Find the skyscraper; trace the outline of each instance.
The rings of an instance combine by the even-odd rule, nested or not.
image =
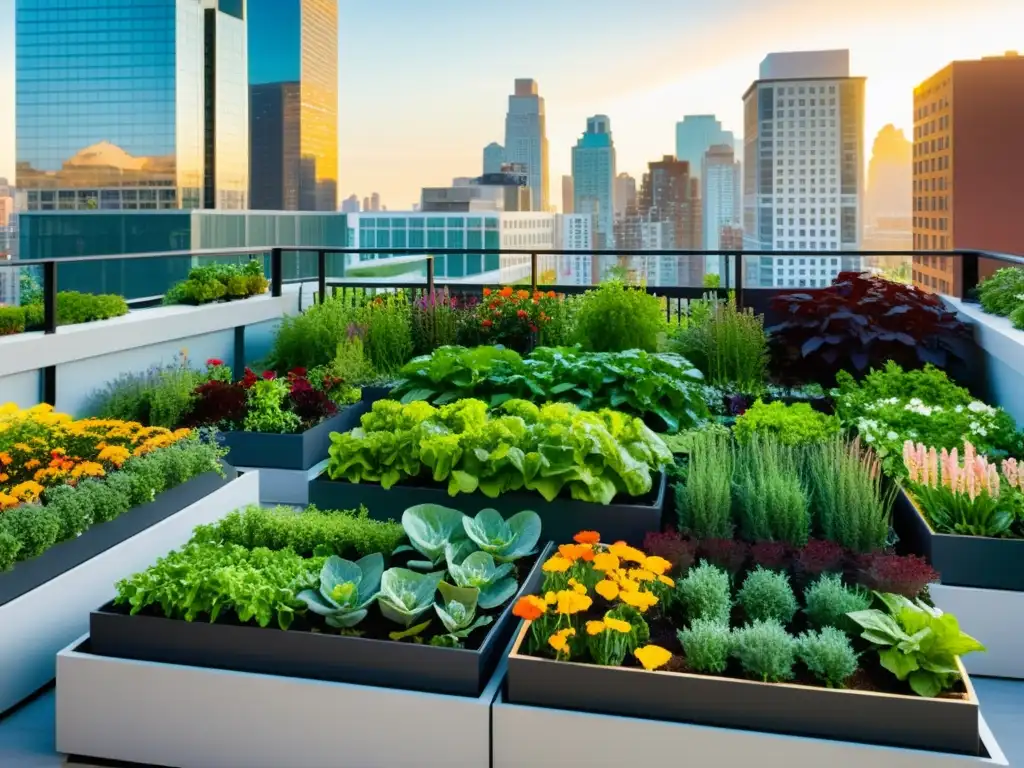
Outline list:
[[[500,173],[505,160],[505,148],[500,144],[496,142],[492,142],[484,148],[483,153],[482,174]]]
[[[30,210],[213,208],[246,208],[248,191],[248,103],[245,79],[247,48],[243,0],[95,0],[89,3],[55,3],[50,0],[18,0],[16,7],[16,186],[25,190],[25,207]]]
[[[505,157],[507,162],[525,165],[529,178],[534,211],[547,211],[549,207],[548,141],[546,135],[546,123],[544,99],[540,97],[536,81],[529,79],[516,79],[514,93],[509,97],[505,136]]]
[[[358,198],[355,194],[349,195],[349,197],[342,201],[341,211],[345,213],[356,213],[360,211],[360,203]]]
[[[379,193],[373,192],[370,197],[370,211],[381,211],[381,198]]]
[[[574,184],[572,175],[562,175],[562,214],[572,214],[574,211]]]
[[[689,164],[668,154],[659,161],[649,162],[649,172],[644,176],[637,202],[637,217],[641,223],[667,222],[671,225],[666,234],[665,228],[626,227],[634,230],[642,243],[653,232],[659,232],[658,241],[667,249],[699,250],[701,234],[699,189],[691,178]],[[660,285],[698,286],[702,284],[705,268],[704,259],[681,257],[673,263],[663,259],[658,271]]]
[[[788,251],[826,251],[857,250],[861,247],[864,179],[864,115],[865,77],[850,77],[848,50],[768,54],[760,66],[760,75],[744,95],[745,120],[744,203],[744,247],[749,250]],[[824,287],[841,271],[862,269],[861,257],[817,256],[747,258],[745,280],[750,286]]]
[[[623,218],[626,214],[628,209],[635,206],[637,198],[637,189],[636,180],[626,172],[617,174],[615,181],[614,201],[615,219],[618,220]]]
[[[722,232],[739,227],[742,220],[742,181],[740,163],[736,161],[732,144],[713,145],[704,155],[701,175],[702,193],[702,215],[703,223],[702,246],[703,250],[722,250]],[[722,256],[708,256],[705,267],[707,272],[724,276],[726,258]]]
[[[903,130],[889,123],[880,130],[873,143],[872,152],[868,165],[864,217],[865,225],[873,225],[880,219],[910,219],[912,214],[913,160],[913,143],[904,134]]]
[[[614,247],[614,192],[616,172],[616,158],[609,117],[598,115],[587,119],[586,131],[572,150],[572,173],[574,196],[573,210],[577,213],[594,215],[594,242],[597,249]]]
[[[279,210],[337,210],[338,169],[338,0],[248,0],[248,34],[252,49],[260,54],[250,57],[248,70],[251,110],[251,204],[254,209]]]
[[[711,147],[717,145],[733,145],[735,140],[732,132],[724,130],[719,120],[713,115],[689,115],[684,117],[683,121],[676,124],[676,157],[680,160],[689,162],[692,178],[700,178],[701,170],[705,153]]]
[[[1024,131],[1024,58],[1010,52],[1004,56],[971,61],[955,61],[919,85],[914,91],[913,204],[913,245],[916,250],[979,249],[1010,253],[1024,252],[1024,234],[1020,222],[1020,181],[1024,176],[1024,156],[1016,148]],[[928,256],[913,257],[913,278],[916,285],[940,292],[959,294],[962,264],[957,260]],[[983,259],[978,267],[982,277],[989,275],[998,265]]]

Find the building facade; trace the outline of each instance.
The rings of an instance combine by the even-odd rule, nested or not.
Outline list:
[[[770,53],[761,64],[760,76],[744,94],[745,123],[744,196],[743,225],[745,250],[780,251],[780,257],[749,257],[745,266],[745,280],[751,287],[824,287],[841,271],[863,269],[861,257],[813,257],[784,255],[796,251],[853,251],[861,249],[864,181],[864,116],[865,78],[849,76],[849,51]]]
[[[562,175],[562,205],[561,212],[564,214],[570,214],[574,213],[574,188],[573,177],[570,175]]]
[[[650,162],[648,173],[644,175],[638,199],[637,212],[638,225],[626,224],[624,231],[631,232],[643,248],[645,228],[641,225],[663,222],[670,223],[671,239],[667,249],[700,250],[702,236],[701,209],[697,180],[691,178],[689,163],[668,155],[661,160]],[[702,285],[705,268],[704,258],[678,258],[675,265],[659,268],[660,285],[697,286]],[[669,277],[669,269],[676,269],[676,275],[674,283]]]
[[[736,146],[733,133],[723,129],[721,122],[713,115],[689,115],[684,117],[683,121],[676,124],[676,158],[688,162],[694,178],[700,178],[704,156],[710,147],[720,145]]]
[[[622,172],[617,175],[615,180],[614,199],[614,215],[616,220],[622,219],[630,207],[635,207],[637,199],[637,187],[636,180],[628,173]]]
[[[609,117],[602,115],[587,118],[586,131],[572,150],[573,212],[593,215],[595,224],[594,233],[595,248],[600,249],[614,248],[614,199],[616,172],[616,157]]]
[[[502,167],[505,162],[505,148],[500,144],[496,142],[492,142],[485,147],[483,151],[482,173],[485,174],[501,172]]]
[[[702,185],[702,249],[712,251],[724,249],[721,239],[723,230],[740,227],[742,222],[742,180],[740,164],[735,158],[733,145],[713,145],[704,155],[700,180]],[[725,268],[725,256],[706,256],[705,273],[723,276]]]
[[[914,90],[913,203],[913,245],[915,250],[946,250],[969,249],[1014,253],[1024,252],[1024,233],[1020,228],[1018,181],[1024,171],[1024,156],[1012,149],[1019,143],[1024,124],[1024,58],[1012,53],[1006,56],[954,62],[922,83]],[[913,257],[913,283],[933,291],[960,295],[961,262],[936,256]],[[982,259],[979,268],[982,277],[992,274],[999,264]]]
[[[594,221],[592,215],[571,213],[558,215],[556,249],[567,252],[558,256],[558,282],[562,284],[593,285],[595,255],[589,254],[575,254],[571,251],[590,251],[594,249]]]
[[[251,162],[250,167],[252,208],[263,210],[337,211],[338,200],[338,0],[248,0],[248,37],[253,50],[261,52],[249,59],[248,76],[250,111]]]
[[[342,201],[341,210],[344,213],[356,213],[360,211],[360,203],[358,198],[355,194],[349,195],[349,197]]]
[[[25,210],[148,210],[182,208],[246,209],[248,202],[248,103],[244,78],[247,56],[244,0],[102,0],[56,3],[51,0],[18,0],[15,13],[16,33],[16,186],[25,191]]]
[[[534,211],[549,211],[549,181],[548,142],[546,134],[546,119],[544,98],[540,96],[537,82],[531,79],[516,79],[514,93],[509,96],[505,130],[505,158],[508,163],[522,164],[527,170]]]

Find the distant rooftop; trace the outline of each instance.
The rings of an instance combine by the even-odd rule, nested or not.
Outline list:
[[[818,78],[850,78],[850,50],[828,50],[823,51],[778,52],[768,54],[760,65],[759,80],[767,80]]]

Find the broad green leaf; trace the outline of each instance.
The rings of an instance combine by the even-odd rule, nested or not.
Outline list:
[[[939,676],[933,673],[919,670],[909,673],[909,683],[912,690],[918,695],[923,697],[932,698],[938,696],[942,689],[942,685]]]
[[[418,388],[410,391],[403,396],[401,400],[402,405],[417,401],[429,401],[436,393],[433,389],[425,388]]]
[[[444,575],[444,571],[422,574],[403,568],[391,568],[383,573],[381,580],[381,589],[377,599],[382,613],[387,619],[408,627],[432,606],[437,586]]]
[[[505,578],[494,582],[481,590],[478,604],[481,609],[488,610],[496,608],[504,604],[514,596],[519,586],[515,579],[511,578]]]
[[[904,654],[894,648],[889,648],[879,651],[879,659],[882,667],[893,673],[900,680],[905,680],[910,673],[919,669],[919,665],[914,654]]]
[[[402,517],[402,525],[413,547],[434,563],[440,562],[444,555],[446,545],[450,542],[465,538],[462,521],[465,516],[459,511],[436,504],[421,504],[405,510]]]
[[[397,631],[389,633],[389,638],[393,641],[399,641],[417,636],[424,632],[431,624],[431,620],[427,621],[411,627],[403,631]]]

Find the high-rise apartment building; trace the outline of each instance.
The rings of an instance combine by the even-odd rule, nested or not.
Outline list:
[[[594,219],[592,215],[568,213],[557,216],[557,232],[556,249],[569,252],[578,251],[592,251],[594,247]],[[591,254],[565,253],[557,256],[559,283],[578,285],[592,285],[593,281],[595,261],[599,258]]]
[[[913,243],[915,250],[946,250],[971,249],[1015,253],[1024,252],[1024,232],[1020,225],[1020,179],[1024,177],[1024,154],[1014,150],[1024,132],[1024,58],[1009,52],[1006,56],[953,62],[914,89],[913,206]],[[933,256],[914,256],[913,263],[914,283],[930,290],[958,295],[961,287],[961,262]],[[990,274],[999,265],[981,259],[980,270],[982,278]]]
[[[586,131],[572,149],[572,173],[574,196],[573,212],[593,215],[595,223],[594,239],[597,250],[614,247],[614,192],[616,173],[616,158],[609,117],[598,115],[587,119]]]
[[[572,175],[562,175],[562,214],[570,214],[574,213],[574,184]]]
[[[637,217],[641,223],[667,222],[671,224],[669,241],[660,233],[659,236],[667,249],[700,250],[702,234],[699,188],[690,175],[689,163],[668,155],[661,160],[649,162],[649,172],[644,175],[637,203]],[[681,257],[670,266],[659,267],[660,285],[698,286],[702,284],[705,267],[704,259]],[[641,245],[649,240],[649,234],[658,228],[635,226],[627,222],[623,229],[630,234],[634,244],[638,239]],[[675,270],[676,283],[670,279],[671,270]],[[637,246],[623,245],[624,249]]]
[[[516,79],[514,93],[509,97],[505,133],[505,162],[524,165],[528,174],[534,211],[549,211],[549,185],[548,146],[544,98],[539,95],[537,82],[531,79]]]
[[[778,257],[747,258],[745,280],[750,286],[824,287],[841,271],[862,269],[862,258],[787,256],[786,252],[858,250],[861,246],[864,181],[864,116],[865,78],[849,76],[849,51],[842,50],[769,54],[761,64],[759,77],[744,94],[744,247],[748,250],[781,251]]]
[[[689,163],[692,178],[700,178],[704,155],[710,147],[718,145],[734,146],[735,140],[733,133],[723,129],[720,121],[713,115],[689,115],[684,117],[683,121],[676,124],[676,158]]]
[[[704,155],[700,180],[702,185],[701,199],[703,227],[702,249],[712,251],[724,249],[721,239],[723,230],[739,227],[742,221],[742,181],[740,163],[735,159],[734,144],[713,145]],[[705,265],[706,273],[724,275],[726,258],[722,256],[707,256]]]
[[[500,173],[505,160],[505,148],[500,144],[496,142],[492,142],[485,147],[483,151],[482,174]]]
[[[614,211],[615,219],[619,220],[626,216],[627,210],[631,207],[635,207],[637,200],[637,189],[636,180],[627,173],[623,172],[617,175],[615,180],[614,199]]]
[[[49,0],[18,0],[16,7],[16,186],[25,191],[24,206],[27,210],[88,210],[93,209],[246,208],[248,196],[248,102],[245,79],[247,52],[244,0],[101,0],[57,3]]]
[[[360,203],[358,198],[355,194],[349,195],[349,197],[342,201],[341,211],[345,213],[356,213],[360,211]]]
[[[370,205],[369,210],[374,211],[381,211],[381,198],[379,193],[373,192],[370,197]]]
[[[248,0],[248,38],[255,54],[249,60],[251,163],[251,207],[266,210],[333,211],[337,209],[338,155],[338,0]]]

